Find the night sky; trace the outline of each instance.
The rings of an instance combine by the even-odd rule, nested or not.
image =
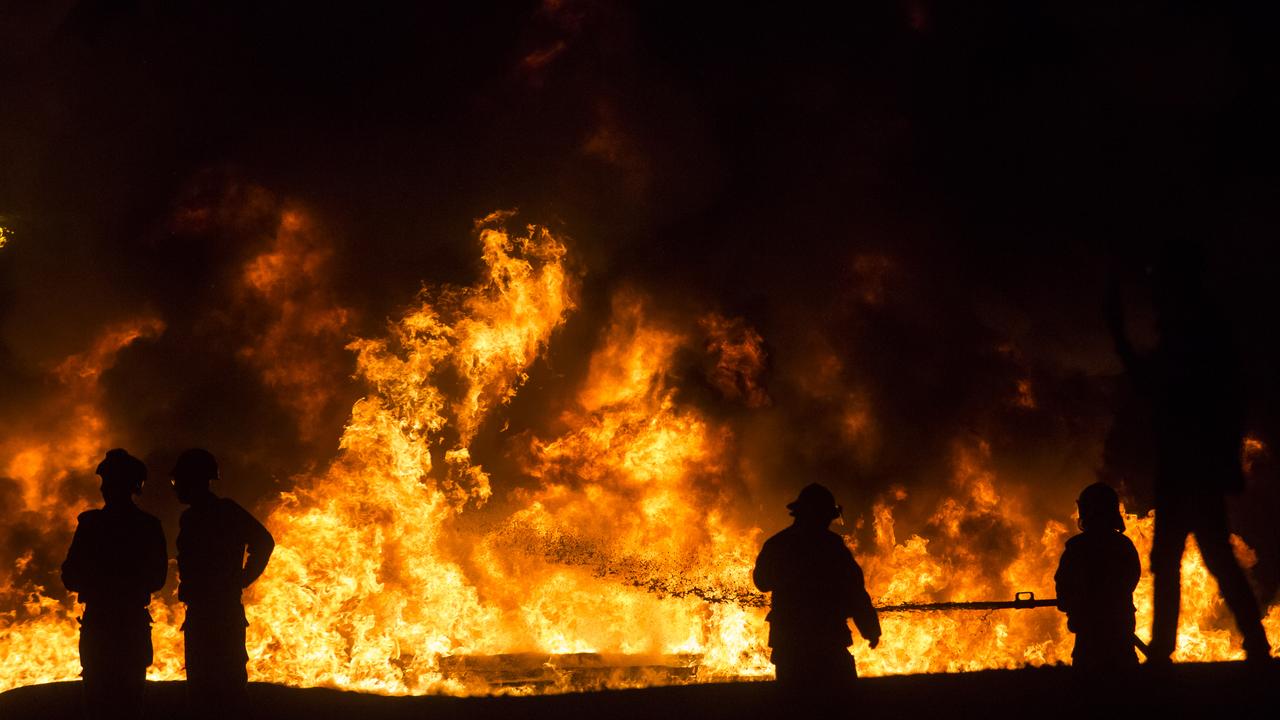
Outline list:
[[[1168,242],[1201,244],[1210,290],[1229,311],[1252,398],[1247,427],[1273,450],[1280,449],[1280,352],[1269,307],[1280,251],[1277,11],[1250,4],[1022,2],[882,2],[833,9],[772,3],[406,3],[403,8],[297,2],[127,2],[7,2],[0,6],[0,222],[12,235],[0,252],[0,424],[15,427],[39,415],[51,387],[50,368],[113,323],[144,314],[162,319],[165,331],[127,347],[102,380],[113,438],[160,469],[187,445],[207,445],[223,459],[229,492],[251,505],[332,456],[351,402],[362,395],[344,339],[379,335],[424,284],[472,282],[477,268],[473,221],[499,208],[565,233],[584,278],[580,307],[512,410],[514,423],[536,432],[558,394],[570,393],[619,288],[635,288],[674,319],[714,312],[743,319],[766,339],[769,408],[751,411],[711,393],[695,359],[675,371],[683,400],[733,422],[778,486],[776,502],[810,479],[825,479],[849,508],[862,507],[892,483],[927,489],[947,473],[956,438],[980,437],[1045,514],[1066,515],[1079,488],[1099,474],[1117,484],[1134,510],[1150,506],[1141,416],[1115,357],[1102,315],[1107,273],[1123,277],[1137,326],[1144,316],[1145,270]],[[264,250],[283,207],[305,211],[327,258],[324,286],[308,297],[350,312],[332,345],[312,348],[329,394],[305,423],[239,351],[261,339],[265,322],[234,288],[245,261]],[[1275,591],[1280,540],[1275,460],[1259,464],[1234,519],[1258,554],[1267,598]],[[872,449],[841,442],[836,428],[853,395],[869,406],[878,439]],[[803,389],[816,357],[842,361],[829,398]],[[478,440],[489,468],[510,465],[492,431]],[[151,489],[150,506],[177,513],[163,488]],[[50,492],[91,493],[88,467],[75,486]],[[1018,404],[1018,381],[1028,381],[1035,407]]]

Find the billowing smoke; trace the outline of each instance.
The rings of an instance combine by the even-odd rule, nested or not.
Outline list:
[[[1276,523],[1280,347],[1263,311],[1276,258],[1273,192],[1254,143],[1276,110],[1260,97],[1269,46],[1251,35],[1258,19],[1209,12],[1194,18],[1153,9],[1123,17],[1071,7],[1009,7],[991,14],[918,1],[799,13],[547,0],[539,5],[338,12],[261,7],[259,3],[57,3],[0,21],[0,227],[0,560],[0,610],[17,614],[35,589],[62,600],[56,573],[76,512],[97,502],[93,467],[106,449],[122,445],[146,460],[153,476],[142,500],[175,534],[178,508],[163,479],[181,449],[204,445],[223,462],[223,491],[263,510],[331,465],[353,405],[371,390],[357,375],[357,338],[384,338],[425,286],[471,287],[480,275],[473,222],[503,208],[564,236],[579,287],[573,310],[494,415],[468,428],[470,460],[491,483],[484,523],[538,525],[530,501],[550,509],[596,481],[558,464],[558,452],[585,453],[612,400],[591,395],[600,378],[629,366],[600,348],[641,344],[670,361],[642,384],[653,413],[688,407],[729,439],[734,465],[691,476],[708,507],[733,507],[734,522],[770,529],[785,523],[783,505],[807,481],[827,482],[845,507],[846,532],[868,550],[885,539],[877,508],[892,508],[898,541],[912,533],[978,559],[986,586],[996,593],[1025,533],[982,499],[982,473],[999,475],[1003,499],[1037,521],[1069,518],[1075,493],[1100,476],[1116,484],[1133,510],[1150,506],[1149,423],[1113,358],[1101,311],[1107,273],[1123,276],[1141,325],[1145,264],[1169,238],[1196,237],[1205,247],[1211,287],[1230,311],[1252,399],[1248,430],[1259,443],[1236,522],[1259,559],[1253,573],[1265,598],[1275,594],[1280,546]]]

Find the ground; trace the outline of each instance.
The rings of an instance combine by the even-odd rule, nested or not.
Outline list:
[[[809,707],[795,701],[779,699],[773,682],[729,683],[529,697],[388,697],[319,688],[302,689],[255,683],[249,689],[257,714],[264,720],[320,720],[354,718],[373,720],[476,718],[608,718],[708,718],[802,717],[807,714],[900,720],[915,718],[1015,718],[1024,719],[1102,717],[1280,717],[1280,665],[1259,669],[1236,663],[1179,665],[1164,673],[1143,670],[1129,679],[1110,677],[1099,683],[1086,682],[1064,667],[938,675],[914,675],[860,680],[855,695],[830,708]],[[0,695],[0,717],[4,720],[55,720],[78,718],[79,683],[69,682],[19,688]],[[182,718],[184,687],[182,683],[151,683],[147,718]]]

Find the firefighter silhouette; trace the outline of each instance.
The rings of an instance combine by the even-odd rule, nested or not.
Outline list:
[[[183,626],[188,689],[193,712],[210,717],[234,717],[244,712],[247,702],[247,683],[245,633],[248,625],[241,599],[241,591],[255,581],[265,569],[275,544],[268,530],[247,511],[231,499],[218,497],[210,489],[210,482],[219,476],[215,457],[203,449],[190,449],[181,454],[172,472],[177,498],[189,507],[181,514],[178,541],[179,598],[186,606],[186,618]]]
[[[1077,501],[1081,533],[1068,540],[1055,575],[1058,606],[1068,617],[1068,629],[1076,635],[1072,658],[1074,667],[1084,670],[1129,668],[1138,665],[1134,647],[1135,609],[1132,597],[1140,576],[1140,560],[1134,544],[1123,534],[1124,524],[1119,507],[1119,498],[1112,488],[1102,482],[1085,487]]]
[[[1245,484],[1241,464],[1244,404],[1238,360],[1226,318],[1203,287],[1203,262],[1195,243],[1170,242],[1155,269],[1154,302],[1157,313],[1158,344],[1152,352],[1139,355],[1126,334],[1118,282],[1113,278],[1109,289],[1108,320],[1117,351],[1134,386],[1150,406],[1156,450],[1155,525],[1151,561],[1154,585],[1152,638],[1148,662],[1166,665],[1175,647],[1180,600],[1180,569],[1187,536],[1194,534],[1202,556],[1236,622],[1249,660],[1268,661],[1271,649],[1261,622],[1258,602],[1230,547],[1225,495],[1239,493]]]
[[[132,495],[140,494],[147,471],[144,463],[121,449],[111,449],[97,468],[105,507],[81,513],[73,539],[60,573],[67,589],[76,592],[84,605],[79,646],[87,715],[91,717],[139,717],[142,710],[146,669],[152,663],[151,618],[147,609],[151,594],[163,588],[167,573],[167,546],[159,520],[135,506]]]
[[[795,522],[765,542],[756,561],[752,579],[761,591],[771,592],[769,644],[779,686],[792,691],[831,691],[848,685],[857,675],[854,661],[848,650],[852,639],[847,620],[852,617],[861,635],[875,648],[881,636],[879,620],[865,587],[863,572],[840,536],[829,530],[829,524],[842,513],[830,491],[816,483],[804,487],[795,501],[787,506]]]

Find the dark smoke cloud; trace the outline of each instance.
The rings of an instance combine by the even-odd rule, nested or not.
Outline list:
[[[1025,489],[1035,511],[1061,518],[1081,486],[1102,470],[1141,508],[1146,500],[1140,412],[1133,410],[1101,320],[1104,277],[1112,264],[1133,279],[1162,240],[1185,233],[1205,240],[1214,287],[1232,312],[1256,400],[1250,427],[1280,451],[1280,388],[1273,376],[1280,354],[1266,309],[1277,263],[1276,162],[1275,47],[1262,33],[1275,22],[1244,6],[1095,12],[1075,4],[889,2],[826,10],[689,7],[688,3],[561,2],[330,9],[255,2],[82,2],[13,16],[0,43],[0,211],[18,234],[0,256],[0,419],[12,423],[41,397],[39,378],[106,324],[147,312],[162,317],[166,332],[128,347],[104,378],[108,411],[124,442],[161,470],[185,444],[208,444],[226,460],[232,492],[263,500],[332,453],[343,410],[362,391],[347,381],[341,353],[325,358],[336,389],[313,440],[300,437],[296,413],[238,351],[261,336],[264,319],[235,298],[238,272],[275,232],[272,213],[193,228],[180,221],[192,207],[233,208],[236,188],[263,187],[279,205],[304,206],[333,252],[326,297],[350,311],[351,336],[376,336],[423,283],[468,283],[476,271],[471,221],[501,207],[568,232],[586,273],[580,307],[510,410],[511,434],[542,432],[570,398],[619,288],[634,287],[698,339],[697,319],[714,312],[758,331],[768,358],[759,379],[771,402],[755,407],[720,391],[696,342],[675,372],[682,398],[734,426],[747,462],[767,480],[751,503],[767,519],[804,481],[827,480],[853,512],[899,484],[913,493],[900,511],[922,529],[952,470],[956,443],[987,441],[996,472]],[[1259,471],[1239,519],[1273,589],[1280,538],[1263,509],[1276,507],[1274,464]],[[498,479],[517,470],[509,441],[492,427],[477,438],[477,454]],[[996,525],[974,530],[993,548],[1008,539]]]

